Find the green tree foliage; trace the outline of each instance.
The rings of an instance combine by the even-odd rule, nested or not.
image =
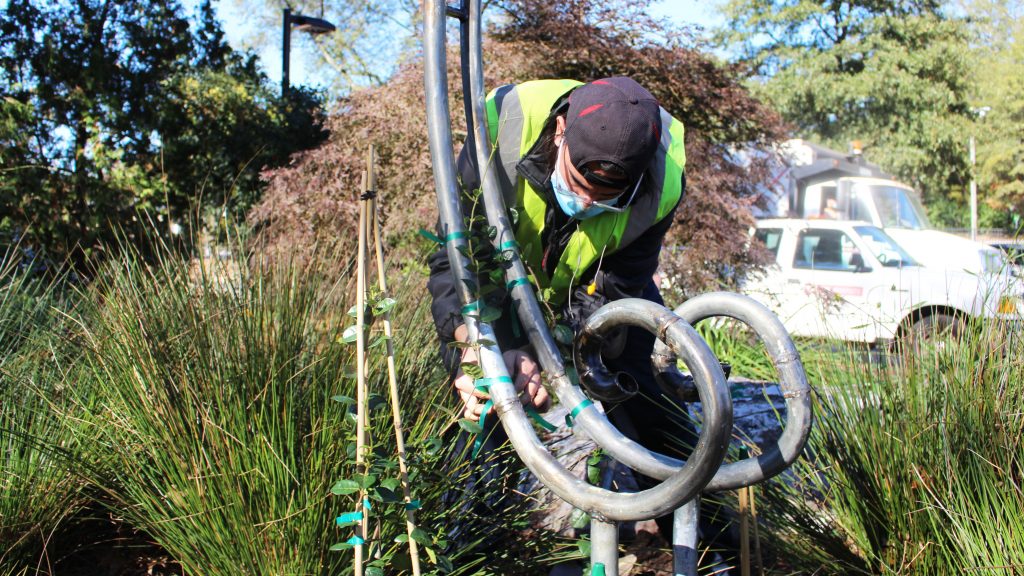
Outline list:
[[[209,2],[202,3],[194,22],[184,16],[179,2],[87,0],[54,3],[29,0],[12,0],[0,14],[0,161],[0,243],[18,242],[26,251],[43,252],[53,262],[68,260],[79,269],[99,254],[97,247],[111,242],[120,226],[131,236],[140,212],[167,224],[181,219],[203,199],[207,202],[241,210],[255,199],[261,186],[257,174],[262,167],[284,163],[290,152],[317,143],[321,137],[315,95],[294,90],[285,101],[276,96],[252,58],[235,53],[227,45]]]
[[[980,216],[982,225],[1020,228],[1020,216],[1024,214],[1024,1],[971,0],[963,8],[969,16],[973,42],[972,58],[976,63],[977,80],[972,95],[973,108],[987,111],[986,115],[978,117],[972,129],[977,139],[977,176],[980,196],[984,202]]]
[[[724,7],[729,22],[720,39],[739,49],[742,62],[750,68],[755,93],[768,99],[802,136],[845,151],[853,139],[863,142],[866,155],[902,179],[919,187],[927,198],[941,198],[964,188],[969,180],[966,127],[970,125],[970,62],[964,47],[968,40],[965,21],[944,16],[935,0],[903,1],[869,0],[841,1],[802,0],[732,0]]]

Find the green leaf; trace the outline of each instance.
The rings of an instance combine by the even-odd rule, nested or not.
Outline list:
[[[330,546],[329,551],[335,551],[346,550],[354,547],[352,545],[346,542],[337,543]]]
[[[375,499],[387,504],[401,502],[402,498],[393,490],[380,485],[373,489]]]
[[[497,227],[493,226],[488,226],[486,230],[487,235],[488,239],[493,240],[497,237]]]
[[[364,572],[364,576],[384,576],[384,571],[381,567],[375,566],[368,566]]]
[[[355,405],[356,400],[350,397],[343,395],[336,395],[331,397],[332,400],[346,405]]]
[[[484,378],[484,373],[482,369],[478,364],[469,362],[464,362],[460,364],[460,367],[465,374],[475,379]]]
[[[396,536],[394,540],[395,543],[403,543],[408,542],[409,539],[408,534],[401,534],[397,536]]]
[[[397,303],[395,299],[389,297],[377,301],[373,307],[373,314],[376,316],[380,316],[389,312],[394,308]]]
[[[401,482],[398,478],[386,478],[380,482],[380,485],[390,490],[396,490],[399,486]]]
[[[511,221],[513,226],[518,225],[519,213],[516,208],[509,208],[509,212]]]
[[[372,474],[367,474],[355,480],[359,487],[365,490],[369,489],[375,485],[377,481],[377,476]]]
[[[429,558],[431,563],[435,565],[437,564],[437,558],[436,554],[433,549],[429,547],[425,547],[426,552]]]
[[[390,339],[386,335],[380,334],[368,345],[367,349],[372,349],[380,346],[386,343]]]
[[[359,329],[357,325],[353,325],[345,329],[340,340],[341,343],[347,343],[345,344],[356,342],[359,333]]]
[[[480,320],[483,322],[492,322],[496,320],[501,317],[502,313],[500,309],[494,307],[488,306],[484,306],[480,313]]]
[[[572,329],[563,324],[557,324],[554,329],[554,334],[553,335],[556,341],[561,344],[567,346],[572,344],[574,335]]]
[[[577,544],[579,551],[582,556],[589,557],[591,553],[591,541],[584,539],[582,539],[577,542]]]
[[[477,294],[477,285],[476,281],[471,278],[463,278],[462,281],[470,292],[473,294]]]
[[[481,346],[496,346],[496,344],[493,340],[481,338],[477,340],[477,344]]]
[[[424,546],[428,546],[432,544],[430,536],[421,528],[417,527],[412,531],[411,536],[413,540],[420,544]]]
[[[352,494],[360,490],[360,485],[357,481],[345,479],[346,480],[340,480],[333,485],[331,489],[332,494],[342,496]]]
[[[458,340],[447,343],[448,347],[452,348],[463,349],[473,348],[476,346],[471,343],[459,341]]]
[[[371,393],[367,400],[367,408],[372,411],[382,407],[386,406],[386,400],[381,394]]]
[[[570,515],[571,526],[577,530],[586,528],[589,524],[591,519],[590,515],[579,509],[574,508]]]
[[[463,418],[458,421],[460,427],[467,432],[473,434],[479,434],[483,432],[483,429],[479,422],[475,422],[471,420]]]

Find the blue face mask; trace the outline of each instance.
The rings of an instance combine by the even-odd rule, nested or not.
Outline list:
[[[562,146],[559,146],[558,155],[556,161],[556,167],[551,174],[551,182],[555,197],[563,213],[570,217],[579,220],[584,220],[600,214],[607,211],[603,206],[591,204],[588,208],[582,198],[573,192],[557,167],[561,160]],[[617,203],[618,197],[608,204]]]

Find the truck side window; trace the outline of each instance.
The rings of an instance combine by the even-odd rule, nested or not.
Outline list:
[[[780,241],[782,236],[782,229],[777,229],[764,228],[756,230],[755,238],[763,243],[768,250],[773,256],[773,258],[777,258],[778,254]]]
[[[837,230],[816,229],[803,231],[799,234],[797,242],[797,249],[793,264],[794,268],[836,271],[855,271],[857,267],[857,260],[854,256],[859,254],[852,240],[841,231]]]

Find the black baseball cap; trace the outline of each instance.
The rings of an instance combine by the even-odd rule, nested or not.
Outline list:
[[[566,122],[565,137],[571,162],[589,182],[604,186],[625,189],[637,182],[654,156],[660,139],[661,124],[660,107],[657,101],[647,90],[628,77],[612,77],[598,80],[580,86],[570,94]],[[587,168],[592,162],[608,162],[618,167],[625,176],[625,180],[595,174]]]

